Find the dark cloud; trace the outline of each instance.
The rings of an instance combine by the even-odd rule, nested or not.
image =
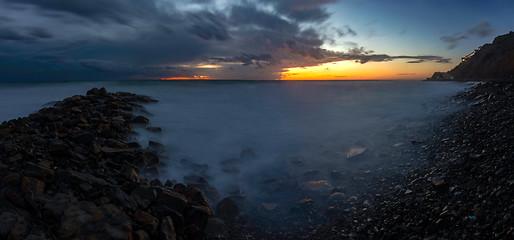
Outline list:
[[[32,40],[32,38],[21,33],[12,29],[8,28],[0,28],[0,40],[20,41],[28,41]]]
[[[369,52],[365,52],[359,53],[363,49],[357,49],[341,55],[341,60],[352,60],[364,64],[368,62],[384,62],[391,61],[397,59],[414,59],[406,62],[409,63],[421,63],[427,61],[432,61],[438,63],[447,63],[451,62],[451,58],[446,58],[439,56],[429,56],[431,55],[426,56],[420,55],[422,56],[408,56],[404,55],[396,56],[392,56],[385,54],[370,54]]]
[[[452,35],[446,35],[441,37],[441,40],[449,44],[447,49],[452,49],[458,46],[459,42],[462,40],[474,37],[478,37],[481,38],[491,36],[493,35],[493,30],[490,23],[486,21],[479,23],[466,31],[465,33],[460,33]]]
[[[10,18],[2,16],[0,16],[0,22],[11,22],[14,21]]]
[[[191,18],[194,19],[195,24],[191,27],[190,31],[201,38],[205,40],[215,39],[222,41],[227,40],[231,38],[226,27],[224,23],[222,23],[220,19],[213,14],[209,12],[201,12],[203,13],[193,14]]]
[[[334,3],[339,0],[265,0],[264,2],[270,3],[276,6],[279,11],[285,14],[289,17],[297,21],[304,22],[304,21],[311,22],[321,22],[327,20],[330,15],[327,11],[323,6],[330,3]]]
[[[136,9],[134,7],[142,5],[137,2],[147,2],[145,1],[141,1],[129,0],[125,1],[121,0],[111,0],[107,1],[101,0],[73,1],[51,0],[3,0],[15,4],[22,4],[35,6],[43,10],[48,11],[69,13],[75,15],[87,18],[95,21],[112,20],[122,23],[126,23],[130,22],[130,17],[126,12],[131,12]]]
[[[236,6],[232,8],[230,15],[230,19],[232,24],[238,26],[243,26],[250,29],[244,29],[242,30],[258,31],[264,29],[286,34],[295,34],[299,32],[299,28],[297,24],[288,21],[275,14],[258,10],[255,6],[251,5],[246,5],[244,6]]]
[[[43,28],[34,28],[30,31],[30,35],[34,37],[39,38],[45,39],[52,38],[53,36],[49,31]]]
[[[244,65],[242,66],[248,66],[254,64],[259,65],[257,66],[262,66],[262,64],[270,65],[273,64],[273,57],[269,54],[262,54],[258,55],[246,53],[242,53],[241,55],[234,57],[226,57],[210,58],[207,60],[215,62],[236,63],[240,63]]]
[[[336,61],[349,60],[364,63],[376,61],[390,61],[396,59],[406,59],[411,63],[427,61],[443,62],[448,60],[434,56],[393,56],[366,51],[355,43],[351,45],[352,49],[345,52],[330,51],[322,47],[331,39],[357,35],[357,31],[346,24],[333,28],[325,21],[330,17],[329,4],[338,0],[251,0],[234,2],[214,0],[92,0],[83,1],[67,0],[0,0],[0,14],[9,13],[0,19],[0,79],[83,79],[188,77],[214,70],[194,68],[202,63],[218,64],[234,71],[218,71],[228,78],[241,78],[242,74],[247,78],[276,79],[285,68],[311,66]],[[473,35],[483,35],[485,26],[468,31]]]

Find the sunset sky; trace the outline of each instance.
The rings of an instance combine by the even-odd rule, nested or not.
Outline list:
[[[483,44],[492,42],[495,36],[514,30],[514,1],[510,0],[389,0],[245,0],[241,1],[211,0],[0,0],[0,81],[144,79],[222,79],[282,80],[424,79],[436,71],[448,71],[460,62],[460,58]]]

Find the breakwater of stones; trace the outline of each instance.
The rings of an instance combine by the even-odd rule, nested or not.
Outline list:
[[[135,135],[134,126],[147,126],[148,131],[159,131],[159,127],[148,127],[149,119],[135,112],[146,113],[142,104],[149,104],[157,101],[148,97],[124,92],[110,93],[105,89],[92,88],[84,97],[79,95],[67,98],[28,116],[4,122],[0,126],[0,239],[210,239],[222,238],[226,227],[222,220],[214,217],[208,200],[200,187],[209,187],[205,181],[192,186],[168,181],[164,183],[154,178],[159,172],[159,144],[153,142],[144,150],[139,143],[130,140]]]

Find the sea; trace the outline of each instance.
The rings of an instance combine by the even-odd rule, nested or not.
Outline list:
[[[146,147],[151,140],[164,145],[160,178],[163,182],[168,179],[180,183],[193,182],[201,177],[218,190],[221,197],[235,194],[258,196],[267,202],[275,201],[266,197],[277,196],[277,192],[285,192],[303,188],[302,182],[315,180],[324,186],[304,185],[311,190],[329,190],[336,185],[329,180],[334,171],[349,172],[371,172],[383,169],[398,169],[398,160],[401,166],[408,160],[407,165],[417,165],[415,157],[404,160],[398,159],[396,149],[423,142],[432,137],[434,127],[446,116],[459,109],[459,105],[451,97],[472,85],[468,83],[413,81],[208,81],[181,81],[141,80],[142,81],[40,82],[0,83],[0,121],[26,116],[67,97],[80,94],[84,95],[89,88],[104,87],[111,92],[123,91],[151,96],[160,102],[144,105],[148,113],[140,112],[150,119],[150,126],[163,128],[161,133],[151,132],[142,127],[137,128],[133,138]]]

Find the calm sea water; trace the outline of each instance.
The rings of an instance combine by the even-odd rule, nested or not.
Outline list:
[[[307,171],[319,171],[321,179],[329,171],[336,169],[359,168],[370,168],[380,164],[381,158],[355,163],[346,159],[346,152],[353,147],[365,147],[376,156],[383,156],[393,144],[410,142],[413,138],[422,139],[427,137],[429,124],[455,109],[448,98],[469,85],[462,83],[446,82],[396,81],[256,81],[110,81],[103,82],[0,83],[0,121],[25,116],[40,109],[44,104],[78,94],[85,94],[91,87],[105,87],[110,91],[127,91],[151,96],[161,102],[146,105],[152,125],[163,128],[162,133],[156,134],[140,129],[138,139],[146,146],[148,140],[160,141],[167,147],[169,155],[162,175],[162,179],[174,179],[180,182],[184,177],[194,175],[202,176],[222,192],[238,191],[247,193],[256,188],[254,183],[268,179],[299,178]],[[241,159],[241,151],[251,149],[255,156]],[[400,126],[406,131],[398,136],[390,133]]]

